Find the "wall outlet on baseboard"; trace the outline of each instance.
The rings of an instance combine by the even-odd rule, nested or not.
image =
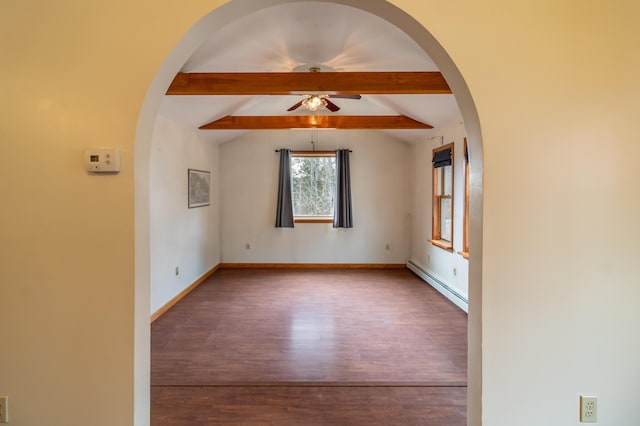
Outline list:
[[[597,423],[597,396],[588,396],[580,395],[580,422],[587,423]]]
[[[8,423],[8,396],[4,396],[0,395],[0,423]]]

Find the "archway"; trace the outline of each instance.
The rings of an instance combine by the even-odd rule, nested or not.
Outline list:
[[[134,418],[136,425],[149,424],[149,309],[150,276],[149,205],[149,161],[153,129],[158,109],[166,88],[185,62],[205,38],[209,28],[215,28],[232,22],[247,14],[270,6],[304,0],[256,0],[250,3],[233,0],[208,14],[192,27],[171,53],[158,72],[147,93],[138,122],[135,146],[135,240],[135,305],[134,360],[135,390]],[[346,5],[374,14],[399,28],[415,41],[435,62],[451,87],[463,116],[471,159],[470,224],[469,301],[469,314],[468,425],[481,425],[481,364],[482,250],[482,146],[479,120],[471,94],[461,74],[445,50],[420,23],[395,6],[383,0],[314,0]]]

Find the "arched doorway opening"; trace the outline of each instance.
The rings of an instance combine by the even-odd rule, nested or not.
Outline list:
[[[138,122],[135,150],[136,190],[136,212],[135,339],[135,424],[148,424],[149,414],[149,303],[150,281],[149,266],[150,262],[149,219],[149,160],[153,130],[158,108],[166,88],[184,63],[201,43],[208,29],[218,27],[234,21],[248,13],[278,4],[289,3],[293,0],[256,0],[250,4],[238,1],[232,1],[213,11],[196,23],[179,43],[159,70],[147,94]],[[403,11],[383,0],[364,1],[356,0],[322,0],[357,8],[373,14],[396,26],[409,36],[433,59],[453,90],[465,124],[471,161],[470,219],[469,231],[470,249],[469,278],[469,320],[468,425],[480,425],[481,401],[481,317],[482,219],[482,145],[479,119],[469,90],[461,74],[445,50],[421,24]]]

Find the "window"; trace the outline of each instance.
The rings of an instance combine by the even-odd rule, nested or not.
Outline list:
[[[333,223],[334,207],[334,198],[336,190],[336,152],[295,152],[291,153],[291,169],[292,197],[294,221],[298,223]]]
[[[463,223],[463,249],[461,253],[460,253],[463,257],[468,258],[469,248],[469,207],[470,185],[469,186],[470,178],[470,170],[468,152],[467,141],[465,137],[464,142],[464,162],[465,170],[464,168],[465,188],[464,210]]]
[[[433,199],[432,228],[432,239],[430,240],[433,244],[446,250],[453,251],[453,150],[454,144],[450,143],[433,150]]]

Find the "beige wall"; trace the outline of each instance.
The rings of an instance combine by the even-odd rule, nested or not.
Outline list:
[[[640,169],[637,162],[640,146],[636,123],[640,110],[640,55],[638,51],[640,4],[634,1],[596,2],[568,1],[534,1],[430,2],[424,6],[406,1],[406,10],[423,22],[450,54],[468,83],[479,112],[484,146],[483,313],[483,410],[485,425],[578,425],[578,394],[594,393],[600,396],[600,424],[635,426],[633,396],[640,392],[640,340],[630,336],[640,336],[640,289],[637,266],[640,255]]]
[[[508,1],[392,0],[431,31],[456,62],[473,95],[481,119],[485,161],[483,271],[483,405],[485,425],[576,425],[578,393],[591,392],[600,395],[600,425],[632,426],[636,394],[640,394],[640,318],[637,261],[640,256],[640,167],[640,144],[635,125],[640,114],[639,5],[636,1]],[[148,86],[179,39],[201,16],[223,2],[191,0],[159,3],[150,0],[98,2],[23,0],[0,4],[0,195],[0,265],[3,274],[0,283],[0,392],[11,395],[12,425],[125,425],[133,423],[134,191],[133,157],[137,118]],[[123,171],[117,176],[87,176],[81,167],[84,149],[109,145],[123,150]]]

